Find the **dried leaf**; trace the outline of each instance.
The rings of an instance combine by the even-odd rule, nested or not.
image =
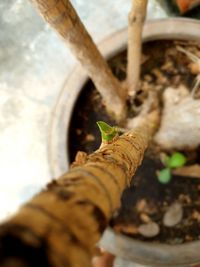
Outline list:
[[[193,165],[187,166],[186,166],[179,168],[176,169],[172,171],[173,174],[181,176],[188,177],[200,178],[200,165],[196,164]]]

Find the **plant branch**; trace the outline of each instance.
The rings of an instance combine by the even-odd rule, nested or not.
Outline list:
[[[81,21],[69,0],[30,0],[39,11],[42,16],[58,33],[64,40],[71,50],[74,55],[80,62],[83,66],[89,76],[93,81],[97,89],[102,96],[105,103],[107,109],[114,117],[118,122],[125,117],[125,104],[126,98],[125,91],[122,87],[119,81],[115,78],[103,57],[102,56]]]
[[[123,191],[130,183],[131,179],[137,168],[141,163],[150,138],[155,130],[154,126],[158,119],[157,114],[154,113],[151,117],[136,128],[119,137],[111,144],[105,146],[89,156],[79,165],[73,165],[69,172],[48,184],[47,188],[37,195],[22,207],[16,215],[0,226],[0,245],[1,249],[0,258],[0,266],[10,266],[14,267],[21,266],[31,267],[35,266],[52,267],[61,267],[65,266],[72,267],[80,266],[87,267],[91,266],[91,258],[94,252],[94,248],[96,243],[99,239],[113,213],[120,206],[120,198]]]
[[[147,5],[148,0],[132,0],[132,6],[131,10],[129,14],[128,38],[128,66],[127,70],[128,86],[128,93],[131,98],[132,98],[136,95],[135,94],[138,89],[139,80],[140,76],[140,72],[142,47],[142,30],[146,15]]]

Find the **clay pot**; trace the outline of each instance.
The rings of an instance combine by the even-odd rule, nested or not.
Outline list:
[[[125,259],[125,263],[122,259],[123,265],[134,262],[148,266],[161,267],[173,266],[176,267],[184,267],[195,266],[200,263],[200,241],[196,241],[180,245],[169,245],[138,241],[120,234],[115,233],[112,229],[108,228],[105,232],[101,241],[100,244],[108,251],[119,257]],[[73,112],[73,109],[81,91],[86,83],[88,79],[82,68],[79,65],[72,73],[66,83],[61,92],[53,113],[49,138],[49,157],[50,165],[53,177],[57,177],[67,170],[69,163],[68,138],[69,134],[71,117]],[[195,20],[185,19],[179,19],[158,20],[146,22],[143,33],[143,40],[144,42],[152,40],[167,39],[186,40],[200,40],[200,22]],[[99,47],[105,57],[110,58],[120,52],[125,50],[127,45],[127,30],[124,29],[111,36],[101,43]]]

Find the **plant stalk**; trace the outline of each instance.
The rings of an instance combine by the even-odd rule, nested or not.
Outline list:
[[[147,7],[148,0],[132,0],[132,5],[131,10],[129,14],[128,37],[128,65],[127,69],[128,89],[128,95],[133,99],[138,89],[140,76],[140,71],[142,47],[142,31],[144,22],[146,17]]]
[[[79,266],[86,267],[91,267],[91,259],[94,253],[96,244],[100,238],[114,212],[120,205],[121,194],[126,187],[130,185],[131,180],[137,168],[141,163],[150,139],[154,132],[158,117],[156,112],[136,128],[119,137],[112,143],[103,147],[87,157],[83,163],[79,164],[74,164],[69,171],[56,180],[47,185],[46,189],[34,197],[27,203],[21,207],[18,213],[0,226],[0,267],[7,266],[17,267],[21,266],[31,267],[35,266],[52,267],[64,267],[62,266],[75,267]]]
[[[76,12],[71,4],[69,0],[30,0],[33,4],[38,10],[45,21],[49,23],[64,40],[71,50],[74,55],[79,61],[82,65],[86,71],[89,77],[91,78],[102,97],[105,103],[107,111],[115,118],[117,122],[118,122],[124,119],[126,115],[126,93],[124,89],[117,78],[115,78],[91,37],[85,28]]]

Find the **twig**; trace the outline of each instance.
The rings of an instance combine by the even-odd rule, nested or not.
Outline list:
[[[173,170],[173,174],[185,177],[187,177],[200,178],[200,165],[196,164],[188,166],[184,166]]]
[[[138,88],[139,79],[140,75],[141,55],[142,39],[142,32],[144,21],[146,16],[147,4],[148,0],[132,0],[132,6],[131,10],[129,14],[128,38],[128,67],[127,71],[128,81],[128,93],[131,98],[133,98]]]
[[[177,46],[177,50],[185,54],[192,62],[196,63],[200,66],[200,58],[194,54],[189,51],[188,51],[182,47],[181,46]],[[193,89],[191,91],[191,96],[194,98],[196,94],[198,89],[199,89],[200,83],[200,74],[198,74],[196,78],[196,79]],[[200,69],[200,67],[198,68]]]
[[[106,105],[107,111],[111,112],[117,121],[122,120],[125,116],[125,106],[126,96],[125,91],[122,87],[120,83],[113,75],[105,60],[103,58],[81,21],[69,0],[31,0],[43,17],[56,31],[62,37],[73,53],[83,66],[89,76],[95,84],[97,89],[101,94]]]
[[[195,84],[191,92],[192,99],[193,97],[194,99],[197,92],[200,87],[200,74],[198,75],[197,75]]]
[[[188,51],[182,47],[178,46],[177,45],[177,50],[183,53],[188,56],[189,59],[194,62],[200,64],[200,58],[198,57],[194,54],[189,51]]]

